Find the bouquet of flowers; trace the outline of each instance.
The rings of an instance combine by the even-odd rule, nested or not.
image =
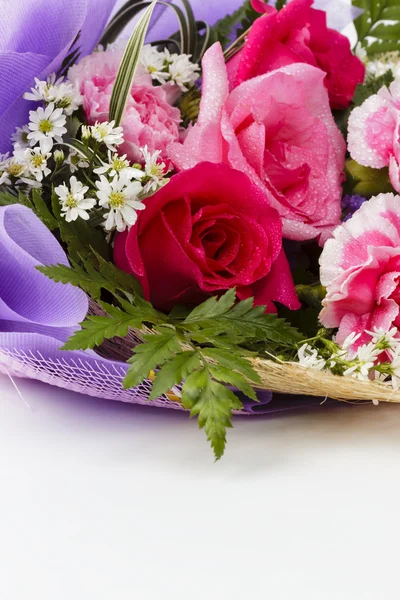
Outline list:
[[[108,21],[115,0],[94,1],[74,0],[74,8],[49,0],[34,7],[37,39],[48,39],[48,50],[21,31],[0,54],[3,90],[0,103],[0,367],[13,374],[37,378],[94,395],[185,409],[197,417],[218,459],[222,456],[233,415],[260,401],[263,391],[346,400],[400,401],[400,0],[336,1],[328,4],[353,21],[358,36],[352,49],[348,38],[327,25],[327,15],[309,0],[247,1],[233,13],[210,23],[200,19],[187,0],[177,3],[130,0]],[[169,10],[176,21],[169,33],[156,36],[150,19],[162,23]],[[49,13],[66,26],[61,33],[49,27]],[[137,23],[129,39],[122,33],[133,18]]]

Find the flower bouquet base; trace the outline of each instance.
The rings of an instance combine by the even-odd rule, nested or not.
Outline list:
[[[373,0],[360,10],[358,1],[346,11],[357,32],[358,42],[352,50],[349,40],[332,26],[331,6],[322,11],[309,0],[246,0],[243,7],[212,25],[197,17],[189,2],[128,0],[103,28],[116,0],[102,0],[94,30],[84,21],[47,63],[29,61],[25,78],[8,87],[11,94],[0,107],[0,189],[0,370],[11,376],[27,377],[95,397],[189,411],[205,432],[218,460],[223,454],[233,415],[263,413],[339,402],[400,402],[400,13]],[[151,29],[167,9],[176,16],[175,31],[159,36]],[[138,21],[129,39],[120,36],[134,17]],[[33,48],[25,49],[18,60],[22,65]]]

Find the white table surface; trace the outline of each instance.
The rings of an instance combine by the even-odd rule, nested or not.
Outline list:
[[[147,407],[137,407],[93,399],[26,380],[18,380],[18,386],[30,408],[22,403],[8,378],[0,376],[0,600],[204,600],[332,600],[395,600],[399,598],[400,470],[400,406],[333,408],[294,416],[237,418],[223,460],[215,464],[202,432],[184,414]]]

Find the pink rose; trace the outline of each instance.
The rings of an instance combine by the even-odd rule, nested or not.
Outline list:
[[[124,144],[120,147],[120,151],[127,154],[131,161],[136,162],[142,161],[141,147],[147,145],[150,152],[161,150],[163,160],[167,158],[166,149],[169,143],[179,140],[179,126],[181,118],[180,111],[169,103],[172,86],[168,85],[168,90],[163,86],[153,86],[150,75],[144,73],[139,69],[128,100],[122,124],[124,131]],[[122,52],[110,50],[105,52],[96,52],[82,59],[79,64],[72,67],[68,74],[69,79],[77,84],[84,99],[83,106],[89,124],[109,120],[109,107],[112,90],[122,56]]]
[[[318,67],[326,73],[325,84],[328,90],[331,107],[335,109],[345,109],[352,100],[357,84],[362,83],[365,76],[365,66],[351,51],[349,40],[337,31],[326,27],[326,12],[312,9],[313,0],[292,0],[279,12],[259,0],[253,0],[253,5],[256,10],[268,13],[255,21],[250,31],[244,48],[228,62],[228,71],[231,87],[232,88],[251,78],[300,61]]]
[[[396,191],[400,193],[400,80],[392,82],[389,89],[384,87],[376,94],[369,97],[360,107],[356,107],[351,113],[348,123],[348,148],[352,158],[362,165],[379,169],[388,166],[391,183]]]
[[[321,244],[340,221],[342,188],[341,184],[345,152],[345,142],[332,117],[326,90],[323,84],[324,75],[320,69],[304,64],[295,64],[244,82],[229,93],[226,68],[220,44],[215,44],[206,53],[203,60],[203,91],[198,122],[189,132],[183,144],[174,143],[169,146],[169,157],[179,170],[187,169],[202,161],[223,162],[247,174],[256,185],[261,188],[271,204],[283,218],[283,236],[291,239],[304,240],[321,236]]]
[[[278,213],[271,207],[262,191],[251,183],[247,176],[222,164],[202,163],[192,169],[172,177],[169,183],[147,200],[147,208],[139,215],[137,223],[126,233],[117,235],[115,243],[115,262],[117,266],[135,275],[142,285],[145,296],[159,309],[168,311],[177,304],[198,304],[208,297],[236,286],[239,298],[255,297],[256,304],[265,304],[270,312],[276,311],[273,301],[282,303],[294,310],[300,307],[296,294],[287,260],[282,247],[282,224]]]
[[[328,289],[319,318],[322,324],[329,328],[340,328],[336,339],[341,345],[350,333],[360,333],[361,337],[357,341],[357,346],[367,342],[371,339],[365,331],[371,331],[376,328],[386,331],[393,326],[400,327],[400,197],[389,193],[379,195],[364,203],[352,218],[336,229],[331,240],[327,240],[320,259],[320,267],[321,283]]]

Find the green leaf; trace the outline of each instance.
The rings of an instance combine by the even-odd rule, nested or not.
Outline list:
[[[204,367],[194,372],[187,377],[182,389],[182,399],[183,405],[191,411],[191,416],[198,415],[198,419],[199,427],[204,429],[214,451],[216,460],[220,459],[223,455],[226,443],[226,429],[232,426],[232,410],[244,408],[242,404],[235,394],[228,388],[221,384],[212,380],[208,367]]]
[[[376,94],[383,86],[389,86],[394,80],[393,71],[389,70],[381,76],[377,77],[372,75],[368,75],[365,82],[357,86],[353,100],[353,104],[356,106],[360,106],[364,101],[372,95]]]
[[[217,363],[230,369],[234,369],[245,376],[249,380],[256,384],[261,384],[261,379],[248,360],[231,350],[226,350],[219,348],[205,348],[200,352],[204,355]]]
[[[245,395],[252,400],[257,401],[257,397],[255,391],[243,376],[230,368],[224,366],[218,365],[209,365],[209,370],[213,378],[221,382],[227,383],[239,389]]]
[[[175,385],[177,385],[187,378],[190,373],[200,368],[200,360],[199,353],[194,350],[192,351],[184,351],[170,359],[159,370],[153,383],[152,390],[149,399],[150,401],[162,395],[170,390]]]
[[[223,315],[234,305],[236,296],[236,289],[232,288],[219,298],[219,300],[216,296],[210,298],[200,305],[193,309],[183,323],[184,325],[188,325],[196,323],[200,323],[213,318]]]
[[[352,5],[360,8],[364,11],[354,22],[358,35],[358,39],[362,44],[369,56],[379,53],[400,50],[400,5],[398,0],[352,0]]]
[[[141,287],[138,281],[130,274],[117,268],[113,263],[106,260],[99,254],[93,250],[94,255],[97,260],[96,270],[100,273],[103,279],[110,284],[106,289],[113,291],[119,290],[130,297],[134,295],[142,296],[143,295]]]
[[[197,48],[197,36],[198,38],[196,21],[194,15],[190,2],[187,0],[181,0],[182,4],[184,7],[186,15],[187,33],[187,37],[189,42],[189,46],[188,53],[192,56],[192,60],[196,63],[198,59]]]
[[[212,29],[216,38],[216,41],[220,41],[221,45],[225,47],[230,44],[232,40],[232,36],[238,25],[240,25],[241,33],[247,30],[255,19],[262,16],[252,8],[250,0],[246,0],[243,5],[231,14],[229,14],[217,21]],[[241,34],[237,31],[236,38]]]
[[[319,283],[311,284],[300,284],[296,286],[296,292],[300,301],[306,304],[311,307],[321,310],[322,306],[322,302],[326,295],[326,288]]]
[[[159,328],[159,334],[153,335],[143,335],[144,343],[139,345],[134,350],[134,354],[129,361],[130,365],[129,369],[123,383],[125,389],[135,386],[148,377],[149,373],[162,365],[175,353],[180,353],[181,349],[178,336],[174,329],[167,329]]]
[[[189,331],[191,338],[200,343],[206,343],[212,340],[213,345],[217,336],[226,335],[228,342],[244,343],[246,340],[269,341],[286,346],[290,346],[304,338],[300,332],[283,319],[277,318],[276,314],[265,313],[266,306],[253,306],[254,298],[249,298],[235,304],[235,289],[231,289],[220,298],[212,297],[202,304],[195,308],[183,322],[181,326]]]
[[[72,268],[68,266],[60,264],[55,265],[45,266],[38,266],[35,268],[54,281],[79,287],[89,294],[92,298],[96,299],[100,298],[101,293],[101,289],[108,289],[108,282],[103,278],[101,274],[95,271],[90,273],[90,274],[77,264]]]
[[[115,41],[118,36],[129,22],[146,7],[150,6],[151,2],[140,0],[128,0],[124,6],[118,11],[110,22],[100,41],[103,46]],[[167,1],[162,0],[158,0],[158,4],[165,6],[173,10],[178,20],[180,29],[180,37],[181,43],[180,48],[180,52],[184,53],[188,53],[189,48],[188,29],[187,20],[181,8]]]
[[[20,204],[19,198],[13,194],[9,192],[0,192],[0,206],[7,206],[15,204]]]
[[[143,316],[143,321],[154,323],[164,323],[167,317],[154,309],[151,304],[143,299],[140,295],[140,288],[133,276],[120,270],[112,264],[107,262],[94,252],[93,257],[98,260],[97,265],[86,260],[83,267],[73,261],[71,266],[61,264],[37,267],[38,270],[54,281],[73,285],[82,289],[87,292],[90,296],[96,300],[101,297],[101,290],[106,290],[114,295],[126,312],[136,315],[132,306],[132,301],[139,310]],[[129,301],[123,298],[118,294],[123,291],[129,299]]]
[[[348,159],[345,164],[345,170],[348,175],[350,175],[353,181],[353,193],[358,194],[365,197],[369,197],[381,193],[392,192],[394,191],[390,181],[388,168],[376,169],[360,165],[352,159]]]
[[[93,157],[94,151],[90,147],[86,146],[78,139],[67,138],[60,142],[58,145],[67,147],[75,151],[80,156],[89,162],[92,162],[94,167],[103,165],[99,156],[97,155]],[[78,119],[75,119],[75,128],[79,123]]]
[[[125,49],[114,85],[110,101],[110,120],[114,120],[116,126],[120,126],[128,97],[130,93],[144,43],[145,38],[152,14],[157,1],[155,0],[146,10],[135,28]]]
[[[29,194],[28,196],[26,195],[21,191],[19,191],[18,196],[18,203],[27,207],[31,209],[32,210],[34,210],[34,207],[29,197]]]
[[[101,303],[102,308],[108,312],[110,316],[88,316],[86,320],[81,324],[82,329],[75,332],[68,340],[61,349],[64,350],[83,350],[100,346],[105,339],[111,339],[115,337],[122,337],[126,336],[130,328],[141,328],[142,322],[139,312],[136,319],[132,314],[128,314],[114,306],[109,305],[105,303]]]
[[[58,222],[50,211],[47,205],[43,199],[42,194],[38,189],[32,189],[32,199],[35,209],[36,214],[48,228],[52,231],[58,228]]]

